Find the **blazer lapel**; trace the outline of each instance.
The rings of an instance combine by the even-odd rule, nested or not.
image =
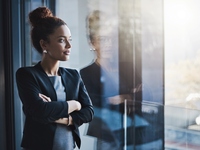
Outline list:
[[[39,63],[35,65],[35,69],[36,68],[38,69],[36,70],[39,75],[40,81],[44,87],[45,88],[40,90],[45,91],[45,93],[41,93],[49,97],[51,97],[52,102],[53,101],[57,101],[57,95],[52,83],[49,78],[48,76],[43,69],[40,64],[40,61]]]
[[[68,72],[64,71],[64,69],[63,68],[59,68],[59,72],[61,75],[62,80],[65,88],[66,94],[66,100],[74,99],[74,97],[73,93],[76,93],[74,92],[75,91],[71,92],[72,88],[74,91],[74,84],[71,79],[72,79],[71,74]]]

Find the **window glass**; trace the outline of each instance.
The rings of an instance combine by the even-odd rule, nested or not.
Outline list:
[[[165,36],[164,40],[165,44],[165,98],[165,137],[166,149],[199,149],[200,144],[196,141],[200,136],[199,118],[200,110],[200,97],[199,93],[200,89],[199,83],[200,79],[198,75],[200,72],[199,67],[200,62],[199,59],[199,50],[200,44],[198,40],[198,37],[200,33],[199,25],[200,23],[199,15],[200,11],[198,7],[200,3],[198,0],[192,0],[188,1],[184,0],[164,0],[164,23]]]
[[[113,149],[124,149],[128,150],[137,149],[147,149],[150,147],[153,149],[162,149],[164,144],[163,140],[164,133],[163,112],[163,41],[162,2],[159,0],[155,0],[151,3],[146,1],[118,0],[100,0],[77,0],[69,1],[56,0],[56,15],[64,20],[70,29],[72,34],[72,47],[69,61],[65,62],[61,62],[61,66],[72,68],[79,70],[94,106],[95,114],[93,121],[80,127],[81,131],[82,145],[81,149],[93,150],[98,149],[108,150]]]
[[[198,39],[200,19],[198,19],[199,10],[198,7],[200,2],[197,0],[192,0],[188,1],[184,0],[142,0],[138,1],[128,0],[72,0],[56,0],[56,15],[64,20],[70,28],[72,35],[72,49],[69,62],[61,62],[61,66],[78,69],[79,71],[92,65],[96,70],[82,72],[83,79],[86,74],[85,83],[87,87],[88,91],[96,91],[101,94],[92,93],[91,97],[94,104],[96,117],[92,123],[81,126],[82,149],[92,150],[103,147],[118,146],[125,149],[146,149],[150,147],[154,149],[162,149],[165,141],[165,149],[181,149],[196,148],[200,146],[197,140],[200,136],[199,131],[199,112],[200,106],[199,97],[199,80],[198,76],[199,72],[199,44]],[[24,45],[22,42],[22,59],[24,65],[33,65],[39,61],[41,57],[34,49],[31,45],[29,34],[30,32],[27,15],[32,9],[45,4],[43,0],[34,0],[30,1],[24,1],[24,11],[22,15],[24,30]],[[98,25],[93,25],[89,28],[86,23],[87,16],[93,12],[93,21]],[[97,60],[97,56],[101,56],[99,63],[104,64],[104,68],[99,67]],[[94,32],[90,31],[94,26],[99,27]],[[98,79],[91,87],[94,77]],[[99,127],[92,131],[91,124],[95,127]],[[118,145],[112,140],[119,140]],[[103,50],[97,55],[99,49]],[[102,129],[110,129],[105,132]],[[109,60],[106,63],[102,60]],[[31,52],[26,50],[31,48]],[[100,133],[102,135],[92,135]]]
[[[163,72],[163,59],[164,59],[163,55],[164,51],[163,44],[164,33],[163,26],[163,1],[157,0],[148,1],[146,0],[143,0],[135,2],[135,12],[134,10],[135,18],[134,17],[135,24],[134,28],[135,32],[134,39],[135,37],[135,50],[136,56],[135,60],[137,61],[135,68],[139,66],[141,75],[142,85],[142,92],[141,115],[142,119],[146,121],[147,124],[143,124],[143,126],[135,127],[135,136],[136,142],[139,138],[141,143],[137,144],[135,149],[160,149],[158,150],[164,149],[164,94],[163,87],[164,83]],[[139,107],[136,105],[136,110]],[[134,122],[139,122],[139,119]],[[139,104],[138,100],[136,104],[138,104]]]
[[[199,98],[199,91],[200,89],[199,84],[200,80],[198,76],[199,72],[199,51],[200,43],[198,42],[198,38],[200,31],[199,27],[200,21],[198,15],[200,11],[199,11],[198,7],[199,1],[195,0],[189,1],[185,1],[177,0],[173,1],[165,1],[165,61],[165,84],[166,88],[165,93],[165,101],[166,105],[175,105],[185,107],[187,103],[193,104],[193,108],[199,107],[193,103]]]

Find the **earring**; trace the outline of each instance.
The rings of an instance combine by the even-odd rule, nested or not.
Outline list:
[[[43,54],[44,52],[46,55],[47,51],[48,50],[43,50]]]
[[[90,48],[90,51],[95,51],[95,48]]]

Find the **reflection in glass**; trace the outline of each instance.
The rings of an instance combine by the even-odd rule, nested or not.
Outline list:
[[[106,12],[95,10],[88,16],[87,21],[88,38],[89,38],[90,45],[95,52],[96,53],[96,57],[93,62],[89,65],[81,69],[80,72],[89,94],[92,100],[94,106],[95,116],[93,120],[89,125],[87,135],[97,138],[97,142],[96,146],[97,150],[123,149],[124,145],[124,137],[123,116],[124,100],[132,101],[132,83],[130,83],[129,88],[126,82],[119,81],[119,76],[118,43],[118,22],[117,18],[113,17],[110,20],[110,16]],[[132,118],[128,116],[127,121],[129,126],[131,126]],[[120,91],[119,86],[125,87],[124,91]],[[130,79],[133,77],[129,75]]]
[[[93,150],[119,150],[149,150],[147,149],[160,150],[163,148],[163,138],[164,134],[163,125],[163,70],[162,65],[163,57],[159,57],[159,59],[155,59],[154,54],[162,55],[162,38],[163,34],[162,29],[162,23],[158,22],[162,19],[162,1],[158,0],[151,1],[115,0],[83,0],[65,1],[60,0],[55,1],[61,5],[56,10],[60,13],[70,27],[74,44],[70,61],[62,65],[79,68],[81,75],[95,107],[95,117],[91,123],[83,129],[83,134],[82,149]],[[73,30],[73,26],[78,26],[80,30]],[[91,53],[94,53],[94,58],[90,59]],[[89,44],[85,41],[86,33]],[[85,21],[87,22],[86,29],[85,33]],[[88,17],[85,20],[85,13]],[[153,13],[153,17],[148,15]]]

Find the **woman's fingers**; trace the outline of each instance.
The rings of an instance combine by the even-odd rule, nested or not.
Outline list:
[[[47,97],[46,95],[39,93],[39,97],[42,98],[43,101],[46,102],[51,102],[51,101],[50,97]]]
[[[56,123],[65,124],[67,125],[69,123],[69,119],[67,118],[61,118],[55,121]]]
[[[81,102],[76,101],[77,103],[77,109],[78,111],[81,110],[81,106],[82,107],[80,103]]]

